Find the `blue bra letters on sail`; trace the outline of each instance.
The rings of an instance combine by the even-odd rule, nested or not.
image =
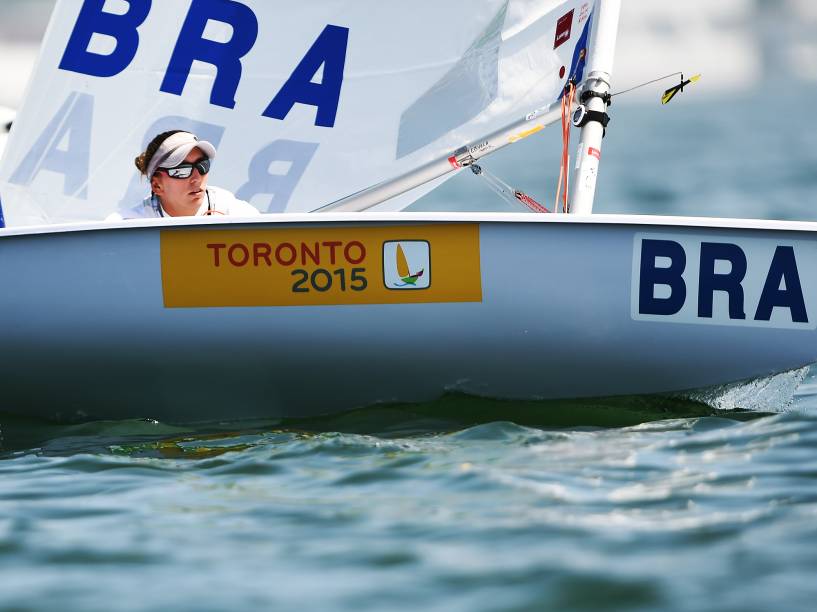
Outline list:
[[[247,5],[228,0],[193,0],[180,33],[161,86],[161,91],[181,96],[195,60],[215,65],[217,72],[210,99],[211,104],[231,109],[235,107],[235,97],[242,75],[241,59],[251,51],[257,39],[259,27],[255,13]],[[136,56],[140,41],[138,28],[147,19],[153,0],[127,0],[129,7],[125,14],[117,15],[104,11],[105,0],[85,0],[60,64],[60,69],[103,78],[112,77],[126,70]],[[324,29],[262,115],[283,121],[296,102],[317,107],[315,125],[333,128],[336,118],[343,78],[349,32],[348,28],[329,24]],[[217,42],[203,37],[210,20],[230,25],[234,34],[227,42]],[[95,35],[103,35],[115,39],[115,50],[109,54],[94,53],[88,49]],[[323,79],[321,83],[312,83],[313,78],[323,65]]]

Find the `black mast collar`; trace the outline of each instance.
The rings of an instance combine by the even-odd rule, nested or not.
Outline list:
[[[588,89],[588,90],[583,91],[580,97],[581,104],[585,104],[592,98],[599,98],[609,107],[612,103],[612,97],[609,92],[603,93]]]

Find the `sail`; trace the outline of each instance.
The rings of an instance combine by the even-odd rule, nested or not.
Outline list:
[[[403,250],[399,242],[396,248],[397,266],[398,276],[402,277],[406,277],[410,276],[410,271],[408,263]]]
[[[7,226],[103,219],[116,210],[131,208],[149,193],[147,181],[140,179],[132,161],[154,135],[170,129],[189,129],[219,149],[209,183],[230,190],[263,212],[306,212],[408,171],[491,132],[540,105],[557,101],[568,77],[580,78],[595,0],[483,0],[479,2],[418,0],[406,6],[366,0],[312,0],[298,4],[281,0],[59,0],[30,85],[0,166],[0,189]],[[403,195],[391,209],[405,207],[428,188]]]

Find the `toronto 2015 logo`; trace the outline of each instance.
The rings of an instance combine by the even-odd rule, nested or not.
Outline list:
[[[388,241],[383,244],[383,277],[386,288],[398,290],[416,290],[429,288],[431,283],[431,273],[430,244],[426,241]]]

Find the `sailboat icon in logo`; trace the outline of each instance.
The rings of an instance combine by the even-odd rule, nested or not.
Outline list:
[[[430,285],[430,244],[425,241],[389,241],[384,244],[383,252],[384,272],[384,283],[388,289],[427,289]]]
[[[411,285],[412,286],[416,286],[417,282],[423,275],[425,270],[420,268],[419,272],[412,274],[402,246],[398,242],[396,250],[396,260],[398,275],[403,282],[403,286]]]

